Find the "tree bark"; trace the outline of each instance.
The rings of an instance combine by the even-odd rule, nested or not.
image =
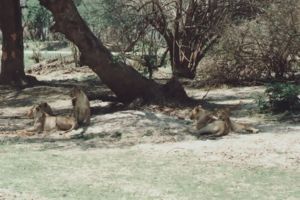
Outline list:
[[[101,41],[96,38],[78,12],[72,0],[39,0],[42,5],[52,12],[55,24],[51,27],[51,31],[59,32],[65,35],[67,39],[74,43],[78,48],[81,53],[80,60],[80,64],[88,66],[99,76],[103,83],[107,85],[117,96],[122,102],[129,102],[137,98],[142,98],[148,101],[158,101],[165,100],[176,97],[182,99],[187,99],[188,98],[183,88],[178,89],[176,83],[176,91],[171,88],[173,84],[162,85],[157,83],[142,76],[131,67],[124,64],[116,62],[109,50],[105,48]],[[173,92],[171,95],[169,91]]]
[[[2,54],[0,76],[0,83],[5,84],[19,86],[24,86],[37,80],[32,77],[26,76],[24,70],[23,37],[23,33],[21,17],[21,13],[20,0],[0,0],[0,28],[2,32],[3,39],[2,46]]]

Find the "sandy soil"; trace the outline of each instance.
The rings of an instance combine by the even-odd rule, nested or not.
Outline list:
[[[88,68],[76,69],[74,73],[70,69],[54,70],[50,72],[36,74],[39,80],[46,81],[46,85],[38,86],[21,90],[16,90],[6,87],[1,87],[0,94],[0,144],[12,144],[13,147],[3,147],[16,149],[20,145],[26,149],[42,148],[48,145],[57,146],[63,150],[59,155],[72,154],[76,155],[84,149],[93,155],[93,152],[101,153],[122,152],[134,152],[142,158],[146,158],[154,163],[166,161],[172,158],[172,163],[179,156],[187,163],[192,165],[199,162],[213,165],[218,164],[233,166],[272,168],[295,171],[299,179],[300,167],[300,124],[298,119],[279,121],[280,116],[275,116],[260,114],[256,111],[255,98],[264,91],[264,87],[251,87],[223,88],[211,90],[206,98],[209,102],[226,105],[242,104],[233,113],[232,119],[241,122],[250,123],[261,130],[259,134],[241,135],[233,134],[214,140],[197,140],[191,133],[195,130],[193,122],[186,118],[182,119],[192,109],[187,107],[178,109],[170,108],[168,112],[161,112],[150,107],[136,110],[125,109],[111,102],[105,102],[98,99],[97,95],[110,93]],[[70,89],[74,84],[82,86],[91,99],[92,113],[91,126],[75,130],[67,134],[63,134],[59,132],[29,135],[24,134],[23,130],[32,126],[33,121],[24,117],[24,113],[33,105],[46,100],[51,106],[56,114],[65,115],[71,113],[71,101],[68,95]],[[205,90],[194,88],[187,88],[188,95],[200,100],[206,93]],[[16,199],[27,199],[19,193],[15,194],[4,188],[0,193],[0,199],[15,199],[11,196],[21,196]],[[83,132],[85,138],[76,138]],[[175,197],[166,199],[179,199]],[[50,154],[54,148],[50,148]],[[32,199],[42,199],[33,197]]]

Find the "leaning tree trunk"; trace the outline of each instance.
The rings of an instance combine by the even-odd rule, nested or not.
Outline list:
[[[52,12],[55,24],[51,27],[51,31],[62,33],[79,48],[81,54],[80,59],[80,64],[88,66],[99,76],[103,83],[107,85],[117,96],[122,102],[128,102],[136,98],[142,98],[146,100],[157,100],[175,98],[185,99],[188,97],[182,87],[179,87],[177,82],[172,80],[171,84],[161,85],[140,75],[140,74],[131,67],[115,61],[112,55],[104,46],[101,41],[96,38],[78,12],[72,0],[39,0],[42,5]]]
[[[26,76],[24,70],[24,65],[23,42],[23,32],[21,18],[21,13],[20,0],[0,0],[0,28],[2,32],[3,41],[2,44],[2,53],[0,79],[0,84],[7,84],[11,85],[24,86],[34,81],[33,77]]]

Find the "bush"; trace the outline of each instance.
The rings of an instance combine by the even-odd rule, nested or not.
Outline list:
[[[223,78],[225,82],[273,80],[294,79],[296,72],[300,72],[300,60],[299,56],[300,48],[300,13],[299,0],[288,0],[286,1],[276,1],[269,5],[268,9],[254,20],[235,25],[231,25],[225,32],[219,45],[216,50],[214,59],[216,62],[210,78]]]
[[[270,111],[277,112],[289,111],[298,110],[300,107],[300,87],[293,84],[283,83],[276,83],[268,85],[265,91],[265,97],[267,98],[262,97],[258,98],[257,103],[261,111],[272,110]]]

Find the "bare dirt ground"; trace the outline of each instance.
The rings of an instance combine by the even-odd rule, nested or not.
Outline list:
[[[250,123],[261,130],[259,134],[241,135],[232,134],[215,140],[197,139],[191,134],[194,130],[193,122],[188,119],[187,115],[192,108],[186,107],[177,109],[171,108],[159,108],[152,106],[134,110],[115,103],[99,100],[103,95],[112,94],[89,69],[52,68],[45,71],[37,70],[32,72],[40,80],[45,81],[45,85],[19,90],[4,87],[0,87],[0,200],[5,199],[255,199],[300,199],[300,126],[299,119],[280,121],[280,116],[258,114],[254,100],[264,91],[264,87],[254,87],[222,88],[211,90],[206,98],[210,103],[230,105],[242,104],[233,113],[232,119],[241,122]],[[24,130],[32,126],[33,119],[28,119],[23,115],[33,105],[46,100],[57,114],[68,115],[71,111],[71,101],[68,93],[73,85],[81,85],[90,97],[92,109],[91,125],[65,134],[58,132],[28,135]],[[199,100],[206,94],[205,90],[194,88],[186,88],[189,95]],[[78,137],[81,133],[85,134],[83,138]]]

